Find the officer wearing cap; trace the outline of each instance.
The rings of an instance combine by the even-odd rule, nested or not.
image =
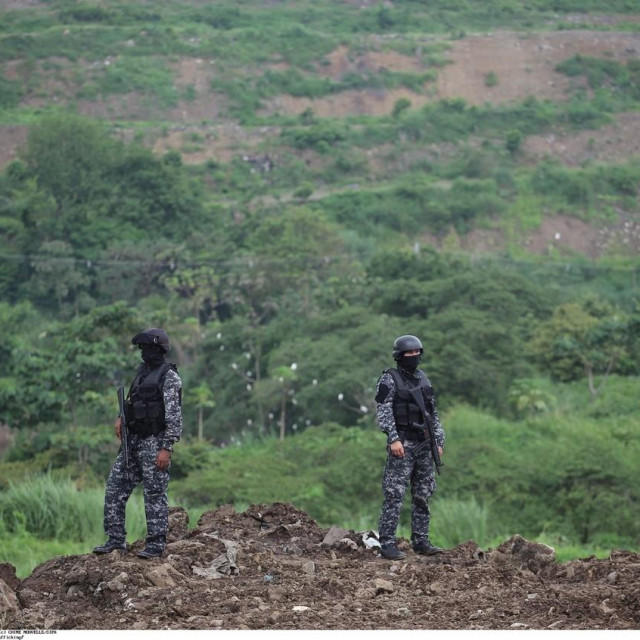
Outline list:
[[[180,438],[182,430],[181,396],[182,384],[175,365],[166,361],[166,355],[170,349],[169,337],[163,329],[150,328],[134,336],[131,342],[140,348],[143,361],[138,370],[125,401],[125,411],[129,436],[129,465],[127,469],[122,448],[119,452],[106,483],[104,514],[104,528],[108,539],[104,544],[94,548],[94,553],[103,554],[118,550],[126,550],[125,513],[127,500],[138,483],[143,483],[147,533],[145,548],[137,554],[144,559],[161,556],[165,548],[168,525],[168,504],[167,493],[171,456],[174,445]],[[115,424],[116,435],[120,440],[122,421],[119,417]]]
[[[389,560],[401,559],[406,556],[396,545],[396,531],[407,485],[411,483],[412,509],[412,547],[415,553],[427,555],[439,553],[443,550],[434,546],[429,539],[430,511],[428,502],[435,490],[435,473],[433,456],[428,446],[420,446],[425,440],[425,419],[422,410],[413,397],[411,390],[419,389],[425,401],[425,406],[430,415],[439,454],[442,455],[445,437],[435,406],[431,384],[426,375],[417,368],[424,350],[419,338],[411,335],[402,335],[394,341],[393,357],[397,364],[397,368],[387,369],[378,380],[376,397],[377,407],[376,417],[379,427],[386,434],[388,455],[383,478],[383,491],[384,497],[379,526],[379,538],[381,545],[381,555]]]

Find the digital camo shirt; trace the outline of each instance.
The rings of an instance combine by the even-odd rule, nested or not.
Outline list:
[[[166,428],[161,434],[161,447],[172,451],[174,443],[180,439],[182,432],[182,425],[181,396],[182,382],[178,373],[172,369],[167,370],[163,387],[163,396],[165,411],[165,420]]]

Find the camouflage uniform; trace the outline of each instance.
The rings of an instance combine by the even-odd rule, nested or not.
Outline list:
[[[156,468],[156,458],[161,448],[173,451],[173,446],[180,438],[182,430],[182,417],[180,397],[182,384],[179,374],[172,369],[167,370],[163,387],[166,429],[158,434],[143,437],[134,433],[130,434],[129,470],[127,471],[121,449],[107,479],[104,510],[104,528],[109,540],[124,543],[126,538],[125,523],[125,511],[127,501],[135,487],[141,482],[143,483],[146,519],[147,525],[147,546],[162,552],[165,546],[168,527],[168,506],[167,491],[169,480],[169,468],[163,470]]]
[[[426,449],[416,457],[414,451],[420,442],[406,439],[403,444],[405,452],[405,458],[392,456],[387,446],[387,459],[382,483],[384,498],[379,525],[379,535],[381,544],[395,543],[396,530],[407,485],[411,483],[412,507],[412,540],[414,544],[428,539],[430,519],[430,511],[428,502],[435,490],[435,467],[430,449]],[[376,399],[378,403],[376,413],[379,427],[387,436],[388,446],[401,439],[396,428],[393,410],[393,402],[397,386],[391,373],[384,373],[378,381]],[[438,446],[444,448],[445,436],[434,404],[433,408],[434,432]],[[417,370],[415,374],[416,379],[421,378],[428,380],[422,371]]]

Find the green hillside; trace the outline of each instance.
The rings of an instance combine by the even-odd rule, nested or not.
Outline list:
[[[374,383],[391,363],[391,344],[403,332],[419,335],[427,348],[424,367],[433,383],[448,442],[434,513],[435,534],[446,545],[472,537],[485,545],[516,532],[564,547],[574,554],[638,545],[632,524],[640,518],[635,464],[640,438],[635,391],[640,373],[639,247],[640,99],[639,1],[553,0],[264,2],[9,0],[0,9],[0,317],[5,331],[0,350],[0,560],[15,561],[16,539],[43,540],[43,556],[100,537],[99,528],[66,533],[62,523],[45,528],[19,484],[37,482],[40,504],[54,490],[65,513],[69,478],[99,513],[101,487],[115,452],[111,425],[117,409],[114,387],[130,378],[139,357],[129,338],[147,325],[167,328],[184,383],[185,435],[175,454],[171,499],[196,511],[225,502],[291,501],[324,524],[376,527],[385,442],[375,425]]]

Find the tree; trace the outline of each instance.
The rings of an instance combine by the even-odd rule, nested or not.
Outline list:
[[[161,279],[165,287],[187,301],[191,308],[191,315],[201,321],[204,308],[207,303],[210,308],[221,298],[222,286],[222,280],[220,270],[210,265],[189,266],[185,265],[165,274]]]
[[[188,402],[194,404],[197,410],[198,437],[198,441],[203,441],[203,419],[204,409],[210,409],[215,408],[216,404],[210,387],[204,382],[203,382],[192,389],[187,395]]]
[[[530,346],[531,353],[535,361],[549,371],[554,378],[564,381],[576,380],[586,375],[588,389],[592,400],[601,391],[610,373],[616,370],[617,363],[626,356],[628,319],[625,314],[608,303],[594,298],[590,298],[580,303],[566,303],[556,308],[551,319],[541,325],[534,336]],[[598,374],[602,377],[597,385],[595,379]]]
[[[375,410],[375,382],[385,367],[392,366],[391,349],[395,337],[408,332],[404,320],[373,314],[365,307],[350,306],[312,318],[297,335],[292,335],[271,351],[269,358],[270,365],[281,370],[296,364],[295,404],[289,407],[289,419],[301,427],[331,420],[347,426],[371,416]],[[410,325],[419,333],[423,324],[414,322]]]
[[[287,406],[289,402],[294,404],[297,402],[292,397],[295,392],[294,384],[296,380],[296,375],[297,363],[292,363],[290,367],[282,366],[276,367],[272,375],[273,379],[277,380],[281,384],[280,399],[279,438],[282,442],[286,434],[287,414]]]
[[[87,314],[73,319],[68,322],[53,323],[35,339],[25,340],[19,351],[13,350],[11,360],[0,382],[0,403],[3,408],[2,421],[13,426],[23,427],[35,427],[43,423],[65,423],[68,419],[76,426],[84,419],[94,422],[96,408],[107,406],[96,400],[95,392],[106,395],[120,382],[128,369],[127,347],[131,350],[130,339],[139,329],[141,322],[135,311],[127,304],[115,304],[96,308]],[[111,401],[115,403],[115,392]]]
[[[225,442],[231,437],[239,436],[247,427],[263,436],[268,432],[268,414],[278,408],[273,403],[274,394],[279,397],[279,385],[269,378],[267,356],[276,341],[288,334],[295,319],[285,317],[282,321],[276,316],[269,322],[254,322],[254,318],[238,315],[222,323],[210,323],[202,328],[203,337],[198,359],[193,363],[191,379],[205,380],[209,387],[215,389],[217,406],[216,414],[215,437],[218,441]]]
[[[105,187],[103,178],[113,165],[118,149],[122,147],[107,135],[102,125],[89,119],[65,113],[61,113],[44,118],[29,130],[25,159],[29,168],[37,178],[38,185],[53,196],[57,204],[57,214],[59,219],[67,215],[69,206],[85,204],[93,200]]]
[[[338,225],[305,207],[294,207],[276,215],[265,217],[256,231],[252,234],[249,243],[254,255],[257,259],[251,269],[245,269],[238,281],[244,299],[248,301],[255,312],[263,313],[265,303],[273,304],[277,298],[282,302],[295,304],[305,314],[312,312],[312,294],[318,283],[332,274],[342,272],[338,255],[343,244]]]
[[[41,244],[38,259],[32,259],[33,274],[31,280],[34,286],[34,290],[43,298],[53,298],[55,302],[55,307],[59,312],[63,306],[63,302],[68,301],[74,304],[75,314],[78,315],[78,293],[82,287],[88,284],[89,280],[88,276],[77,267],[72,248],[68,243],[60,240],[53,240]],[[54,305],[44,305],[50,307]]]

